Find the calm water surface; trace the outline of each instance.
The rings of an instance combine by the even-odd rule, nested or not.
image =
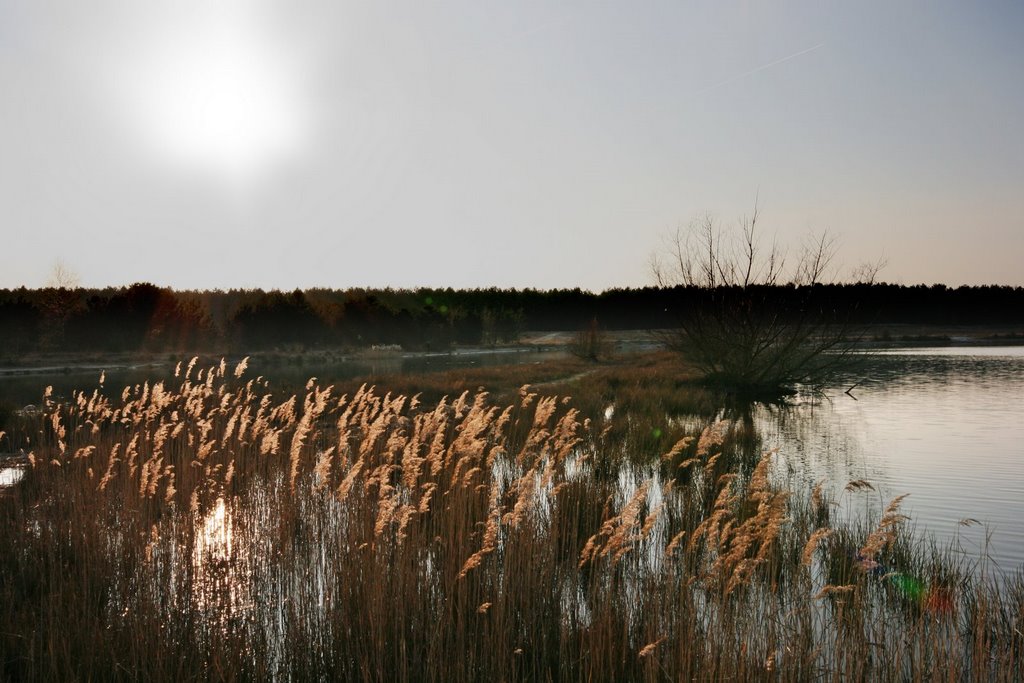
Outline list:
[[[377,356],[339,356],[332,360],[289,358],[273,361],[257,358],[250,361],[245,375],[252,378],[262,375],[270,380],[271,388],[291,392],[301,389],[310,377],[315,376],[321,385],[358,378],[372,382],[391,375],[405,375],[453,369],[539,363],[568,355],[563,351],[538,351],[521,348],[497,349],[484,348],[432,353],[396,353]],[[101,371],[105,373],[105,385],[108,395],[118,393],[124,386],[159,381],[174,385],[174,362],[111,368],[97,363],[39,372],[12,368],[0,368],[0,399],[19,407],[40,402],[44,389],[50,384],[56,396],[68,396],[74,390],[91,391],[97,387]],[[197,369],[219,361],[219,357],[202,357]],[[227,358],[232,369],[241,358]]]
[[[906,492],[910,494],[902,506],[920,532],[933,536],[940,546],[955,545],[976,559],[984,549],[999,568],[1010,571],[1024,564],[1024,346],[971,348],[915,348],[885,351],[870,359],[868,365],[846,383],[828,390],[826,401],[802,405],[789,410],[762,409],[757,417],[767,448],[776,446],[796,477],[812,480],[827,479],[845,514],[860,514]],[[878,491],[853,493],[842,489],[853,478],[870,481]],[[843,391],[858,381],[852,396]],[[965,526],[959,522],[970,519],[979,521]]]

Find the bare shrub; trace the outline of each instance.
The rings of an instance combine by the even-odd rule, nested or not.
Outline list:
[[[570,352],[578,358],[593,362],[599,362],[608,359],[612,352],[613,346],[606,334],[601,328],[597,319],[593,318],[585,328],[579,331],[569,347]]]
[[[726,230],[709,214],[667,238],[665,249],[652,257],[651,269],[658,286],[677,289],[681,297],[674,313],[679,326],[664,335],[664,343],[695,365],[709,382],[743,393],[766,395],[788,393],[798,384],[819,386],[850,365],[852,347],[862,334],[848,322],[847,311],[837,311],[823,294],[821,284],[829,278],[836,252],[836,241],[827,232],[807,239],[791,259],[775,244],[765,247],[760,236],[759,213],[756,205],[752,214],[740,220],[734,231]],[[859,267],[854,273],[859,279],[874,278],[883,263]]]

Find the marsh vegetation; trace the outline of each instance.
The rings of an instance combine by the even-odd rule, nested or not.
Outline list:
[[[30,439],[26,475],[1,495],[0,667],[6,679],[597,680],[966,678],[1009,681],[1022,676],[1024,584],[1019,575],[989,574],[969,559],[924,544],[907,532],[899,498],[886,502],[868,519],[853,523],[835,517],[835,499],[872,495],[865,482],[828,482],[806,487],[788,478],[747,422],[718,413],[716,396],[664,372],[664,357],[576,376],[570,385],[512,388],[523,368],[504,379],[474,377],[496,389],[435,396],[447,380],[395,388],[322,386],[313,378],[297,394],[274,392],[265,378],[248,378],[244,365],[182,363],[172,380],[47,397],[14,439]],[[550,390],[572,388],[572,398]]]

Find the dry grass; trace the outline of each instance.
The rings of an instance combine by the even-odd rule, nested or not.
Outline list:
[[[404,680],[963,679],[1012,680],[1022,675],[1024,584],[1017,578],[998,585],[979,578],[951,556],[931,555],[905,534],[897,498],[872,529],[832,525],[826,489],[783,491],[772,481],[773,454],[742,455],[751,438],[742,425],[721,422],[690,432],[665,420],[666,381],[657,359],[618,375],[606,368],[573,381],[579,403],[530,390],[503,393],[504,401],[468,390],[434,401],[363,386],[347,392],[311,381],[299,395],[274,396],[262,379],[246,380],[243,366],[182,364],[173,386],[142,384],[112,395],[78,393],[63,401],[49,395],[33,432],[30,472],[1,502],[0,613],[0,677],[11,680],[221,679]],[[600,418],[611,389],[622,419]],[[674,399],[701,406],[703,396]],[[880,576],[870,563],[891,569]]]

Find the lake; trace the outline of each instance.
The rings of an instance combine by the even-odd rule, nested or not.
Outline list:
[[[537,363],[567,356],[562,350],[514,348],[473,348],[447,352],[420,353],[386,352],[375,354],[338,355],[322,359],[304,359],[300,356],[284,356],[277,358],[254,358],[249,362],[246,377],[263,376],[271,380],[273,387],[291,391],[299,390],[312,375],[323,385],[359,377],[378,378],[394,375],[405,375],[451,369]],[[122,365],[111,368],[97,362],[67,367],[39,368],[0,368],[0,400],[19,406],[39,403],[45,386],[52,386],[54,395],[70,395],[71,391],[79,389],[91,390],[97,387],[101,371],[105,373],[105,385],[108,390],[144,382],[163,381],[173,384],[175,363],[162,363]],[[220,357],[204,356],[197,368],[218,361]],[[239,360],[239,356],[227,359],[232,368]]]
[[[920,533],[932,535],[941,547],[956,542],[970,558],[979,558],[983,549],[999,569],[1013,570],[1024,564],[1024,347],[976,347],[905,348],[880,352],[856,375],[827,390],[825,400],[804,403],[785,410],[762,408],[757,415],[765,447],[776,447],[795,475],[810,482],[827,479],[845,515],[861,514],[866,505],[883,505],[897,495],[909,493],[902,508]],[[867,479],[877,492],[843,492],[846,481]],[[856,381],[860,383],[848,394],[843,392]]]

